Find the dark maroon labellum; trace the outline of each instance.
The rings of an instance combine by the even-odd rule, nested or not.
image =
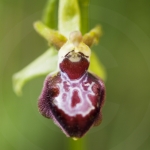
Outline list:
[[[83,136],[93,125],[97,125],[101,121],[102,117],[101,113],[101,109],[104,102],[105,92],[105,88],[102,80],[87,71],[89,63],[85,56],[81,53],[77,53],[75,57],[78,59],[74,60],[73,61],[72,54],[66,55],[62,62],[60,64],[60,70],[57,74],[53,75],[50,74],[46,79],[44,85],[39,101],[38,105],[41,113],[45,117],[53,119],[56,125],[58,125],[67,136],[75,138],[79,138]]]

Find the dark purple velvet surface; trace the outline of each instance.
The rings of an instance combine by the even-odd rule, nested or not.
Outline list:
[[[87,72],[82,78],[83,79],[75,83],[78,85],[75,85],[74,83],[68,86],[65,82],[72,82],[72,80],[67,81],[64,75],[64,73],[60,72],[58,72],[58,74],[54,76],[49,76],[46,78],[44,86],[38,103],[39,109],[42,115],[48,118],[52,118],[56,124],[60,127],[67,136],[79,138],[83,136],[89,129],[92,125],[97,124],[101,121],[101,108],[104,102],[105,92],[105,88],[103,83],[101,80],[90,73]],[[74,111],[69,111],[73,113],[67,113],[68,106],[69,107],[70,107],[74,110],[78,107],[76,106],[81,104],[81,97],[84,102],[83,104],[83,101],[80,107],[81,109],[79,113],[77,111],[74,115]],[[90,101],[90,104],[92,104],[93,109],[88,112],[87,111],[85,115],[86,108],[85,107],[89,108],[91,106],[87,107],[87,99],[85,99],[85,95]],[[62,102],[63,105],[63,101],[67,101],[63,107],[64,107],[64,109],[58,107],[58,102]],[[56,104],[56,99],[60,94],[60,92],[63,96],[59,98]],[[84,95],[79,95],[79,90],[85,92]],[[92,91],[88,91],[89,87],[90,86]],[[71,94],[72,91],[72,93],[71,97],[66,94]],[[63,90],[59,88],[63,86]],[[71,90],[71,88],[75,88],[75,90]],[[64,95],[62,92],[65,91]]]

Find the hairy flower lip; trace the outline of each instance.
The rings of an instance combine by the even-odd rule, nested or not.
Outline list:
[[[92,74],[88,72],[80,79],[76,81],[64,78],[64,73],[60,72],[59,71],[56,75],[52,75],[50,74],[46,79],[44,85],[38,104],[40,113],[44,116],[48,118],[51,118],[57,126],[61,128],[61,130],[65,133],[67,137],[78,138],[80,138],[84,136],[89,129],[93,126],[97,125],[101,122],[102,118],[101,109],[103,105],[105,97],[105,88],[104,84],[101,79],[98,78]],[[70,113],[66,113],[65,111],[70,104],[67,101],[67,105],[63,106],[67,107],[62,110],[57,104],[53,103],[53,102],[58,95],[64,91],[67,87],[63,85],[62,84],[63,89],[61,88],[60,87],[57,91],[58,86],[56,83],[60,84],[60,82],[65,82],[68,80],[73,83],[80,84],[85,87],[82,89],[86,91],[87,93],[87,89],[90,83],[94,81],[96,86],[92,87],[91,88],[95,94],[95,98],[93,97],[89,97],[92,102],[93,107],[94,105],[94,109],[89,112],[85,115],[83,116],[77,112],[78,113],[70,117]],[[85,82],[84,79],[87,75],[88,77],[88,82]],[[70,89],[73,87],[68,87],[69,91],[66,91],[68,94],[71,93]],[[59,100],[62,104],[63,100],[63,99],[59,98]],[[69,99],[65,99],[67,100],[71,100],[70,97]],[[72,108],[74,109],[74,105]]]

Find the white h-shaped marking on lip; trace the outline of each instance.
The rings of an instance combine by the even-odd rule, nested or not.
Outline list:
[[[57,84],[58,88],[59,86],[60,93],[55,99],[55,105],[60,109],[64,111],[64,113],[65,113],[70,116],[74,116],[80,114],[84,117],[85,116],[90,113],[91,110],[95,109],[90,100],[88,96],[89,95],[95,95],[93,91],[92,90],[92,86],[96,83],[94,82],[93,82],[90,84],[85,81],[87,81],[87,77],[81,82],[81,81],[83,77],[78,80],[73,80],[67,79],[66,74],[62,82]],[[80,102],[78,103],[73,107],[71,106],[73,94],[75,90],[76,91],[78,92],[79,99],[80,97]],[[67,84],[69,87],[69,91],[66,91],[64,87],[64,82],[67,82]],[[83,88],[82,83],[85,83],[84,87],[85,86],[89,86],[86,91]],[[75,86],[72,85],[74,84]],[[64,98],[65,95],[65,100]]]

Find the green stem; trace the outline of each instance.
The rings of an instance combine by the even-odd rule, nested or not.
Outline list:
[[[58,7],[58,0],[48,0],[46,7],[44,11],[43,18],[42,19],[43,23],[52,29],[57,29],[58,17],[57,19]]]
[[[76,141],[72,139],[69,139],[69,143],[68,147],[69,145],[68,150],[87,150],[86,145],[85,141],[86,143],[85,138],[86,137],[79,139]]]

